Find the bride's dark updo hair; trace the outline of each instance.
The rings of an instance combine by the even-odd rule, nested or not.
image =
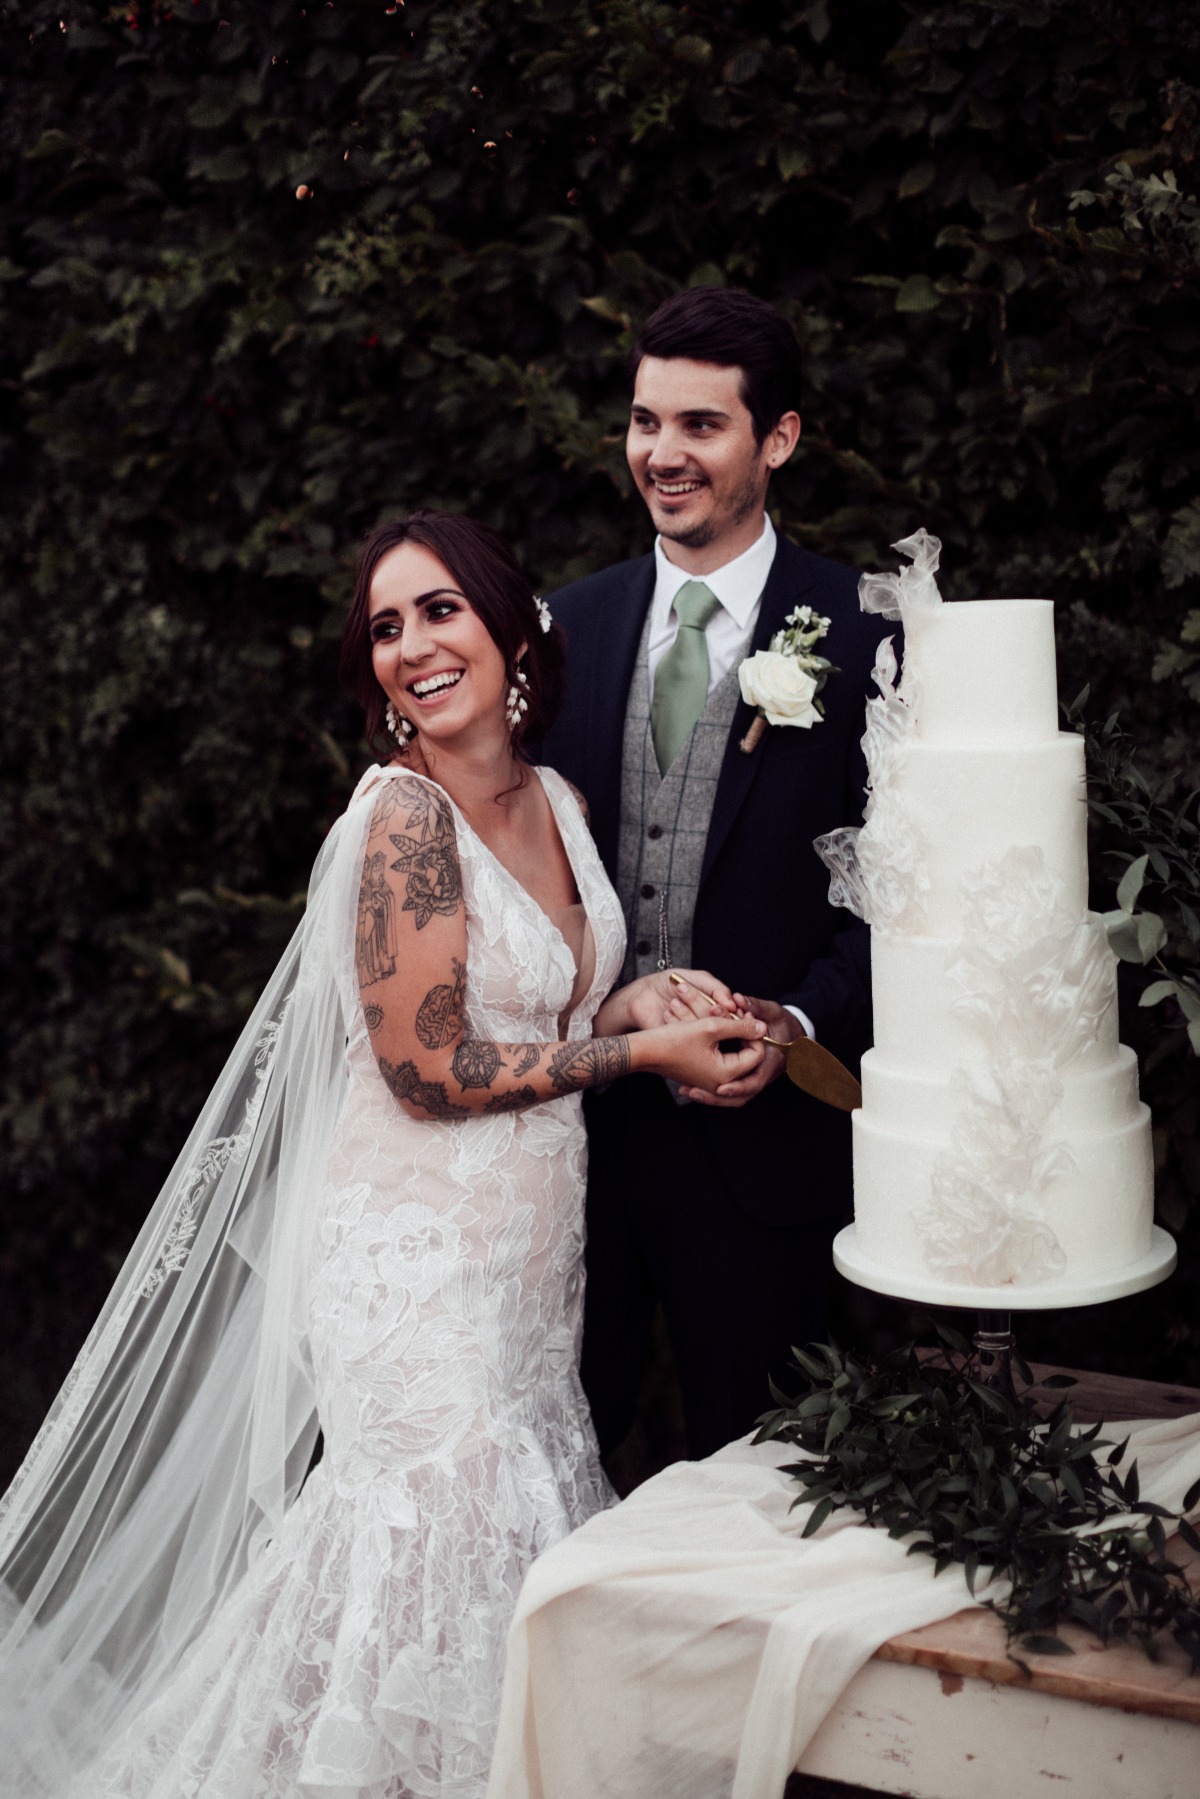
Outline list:
[[[557,715],[563,694],[565,638],[557,623],[544,631],[532,589],[506,541],[488,525],[464,516],[421,508],[405,519],[380,524],[371,532],[360,552],[353,595],[343,634],[339,673],[343,689],[364,708],[367,741],[377,747],[382,740],[396,747],[386,728],[387,697],[373,672],[369,606],[371,582],[382,558],[405,541],[428,549],[445,566],[500,650],[510,682],[514,684],[521,645],[528,645],[521,665],[527,684],[520,688],[529,705],[513,733],[513,749],[521,754],[525,739],[540,740]]]

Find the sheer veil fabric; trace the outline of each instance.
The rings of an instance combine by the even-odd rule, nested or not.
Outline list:
[[[120,1793],[447,1795],[482,1793],[508,1620],[527,1561],[609,1500],[576,1373],[581,1287],[583,1134],[578,1096],[505,1116],[442,1124],[406,1119],[382,1084],[366,1036],[355,973],[356,907],[366,833],[390,769],[369,769],[317,857],[306,914],[241,1036],[0,1512],[0,1752],[13,1796]],[[561,935],[457,816],[468,917],[467,1023],[473,1035],[552,1039],[571,995],[575,966]],[[558,776],[542,773],[596,940],[596,972],[568,1027],[584,1036],[624,953],[621,916],[577,807]],[[241,1731],[244,1755],[222,1761],[213,1744]],[[305,1484],[318,1431],[318,1400],[326,1456]]]

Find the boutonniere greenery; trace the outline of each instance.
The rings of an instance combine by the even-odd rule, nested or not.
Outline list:
[[[768,650],[756,652],[739,663],[738,674],[743,699],[758,711],[740,746],[744,754],[754,752],[768,724],[810,728],[821,721],[825,710],[818,696],[835,667],[826,657],[816,653],[816,645],[829,633],[830,619],[815,613],[809,605],[794,608],[782,629],[771,638]]]

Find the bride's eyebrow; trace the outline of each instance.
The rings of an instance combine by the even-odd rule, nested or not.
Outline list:
[[[411,603],[415,606],[424,606],[446,596],[460,599],[467,603],[465,595],[459,590],[451,588],[439,588],[416,596]],[[400,617],[400,608],[393,606],[385,606],[370,614],[370,624],[383,619],[394,619]]]

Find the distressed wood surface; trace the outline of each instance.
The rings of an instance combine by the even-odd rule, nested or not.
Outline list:
[[[988,1612],[968,1610],[929,1626],[893,1638],[877,1651],[878,1659],[927,1667],[939,1672],[943,1684],[975,1677],[1093,1704],[1110,1705],[1200,1724],[1200,1677],[1190,1677],[1187,1657],[1171,1642],[1164,1645],[1160,1659],[1152,1662],[1137,1644],[1101,1644],[1081,1627],[1065,1623],[1059,1633],[1075,1652],[1074,1656],[1042,1656],[1019,1650],[1033,1677],[1029,1681],[1010,1657],[1002,1624]],[[1071,1374],[1079,1384],[1068,1391],[1074,1415],[1081,1422],[1177,1417],[1200,1411],[1200,1391],[1092,1372],[1033,1365],[1032,1372],[1041,1380],[1052,1374]],[[1170,1544],[1171,1556],[1186,1568],[1193,1586],[1200,1585],[1200,1559],[1175,1537]],[[1034,1389],[1041,1403],[1052,1407],[1063,1396],[1059,1389]]]
[[[1188,1726],[1200,1725],[1200,1677],[1189,1676],[1187,1658],[1170,1642],[1153,1662],[1134,1644],[1101,1645],[1081,1628],[1065,1624],[1060,1632],[1076,1652],[1070,1657],[1022,1655],[1033,1676],[1029,1680],[1009,1657],[1003,1626],[988,1612],[970,1610],[886,1642],[851,1684],[808,1747],[786,1789],[786,1799],[880,1799],[913,1794],[919,1799],[1024,1799],[1074,1788],[1092,1799],[1193,1799],[1200,1790],[1200,1740]],[[1083,1371],[1034,1365],[1034,1376],[1068,1373],[1079,1383],[1067,1391],[1079,1422],[1177,1417],[1200,1411],[1200,1390]],[[1171,1551],[1200,1586],[1200,1559],[1174,1539]],[[1042,1389],[1035,1397],[1047,1411],[1063,1396],[1058,1389]]]

